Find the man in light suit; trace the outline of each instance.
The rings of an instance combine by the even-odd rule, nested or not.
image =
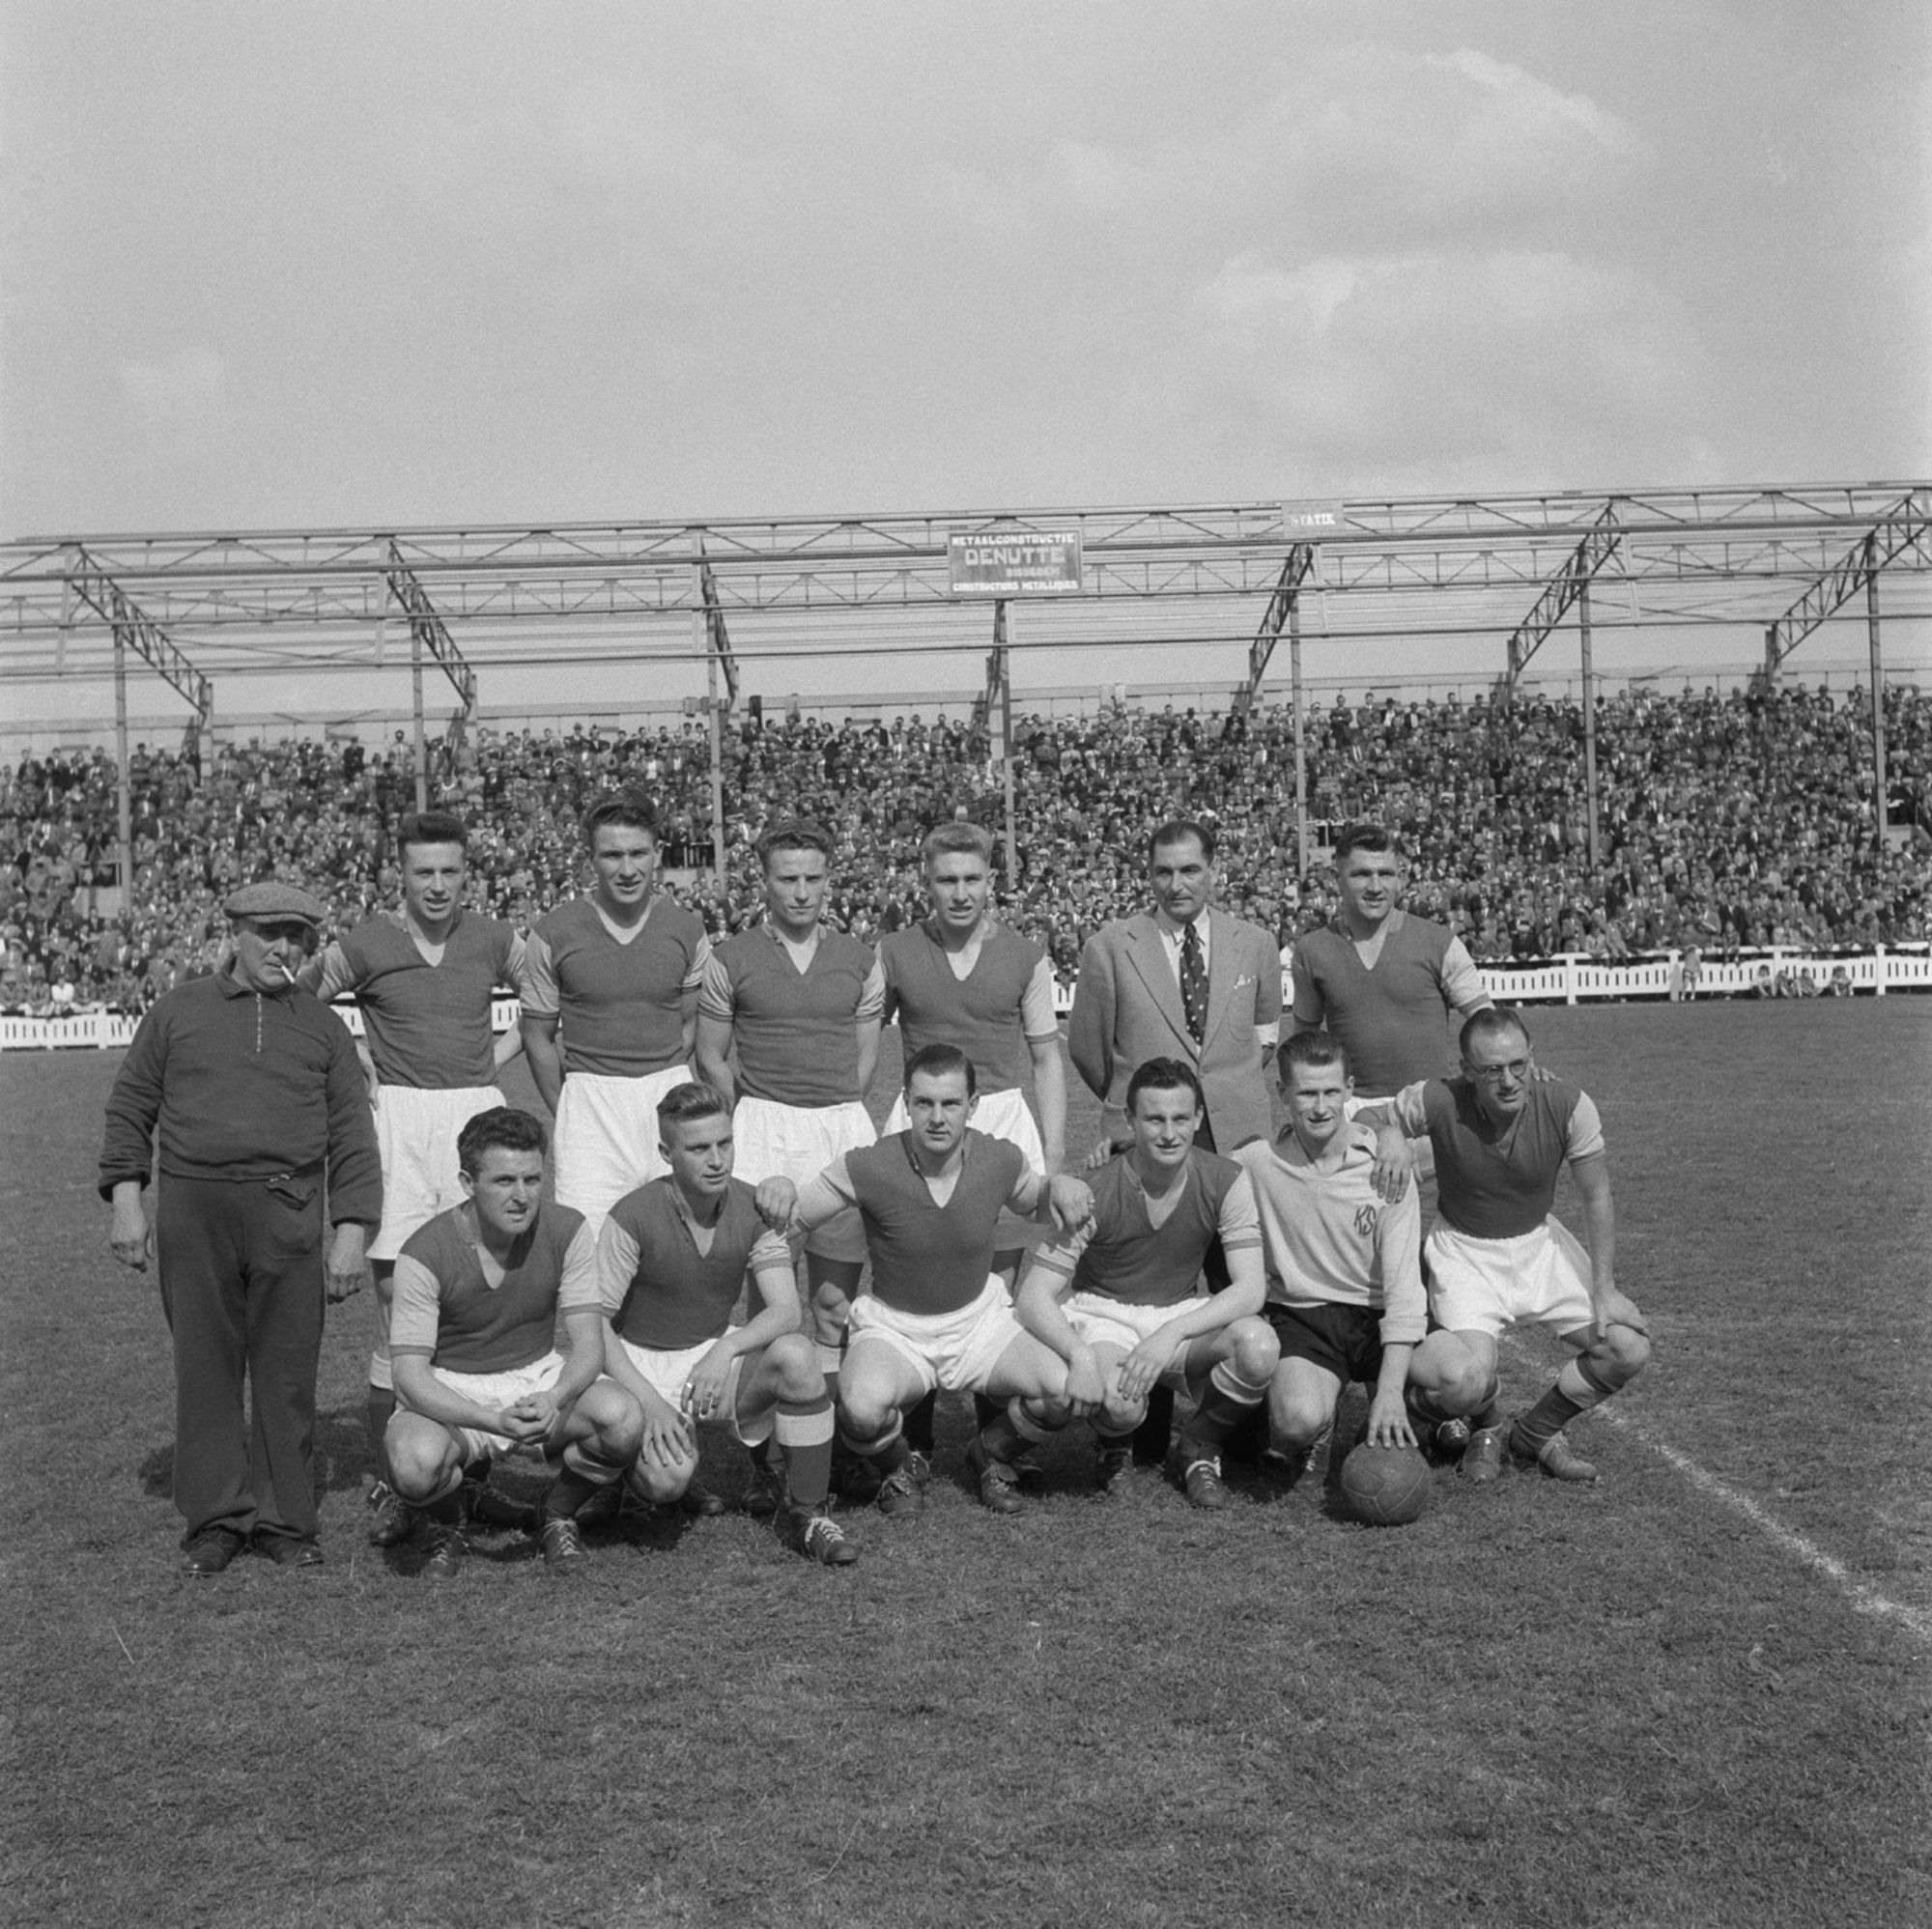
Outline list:
[[[1068,1053],[1083,1081],[1102,1103],[1104,1139],[1096,1156],[1132,1142],[1123,1101],[1136,1066],[1155,1057],[1178,1058],[1197,1070],[1206,1112],[1194,1142],[1204,1149],[1229,1154],[1241,1144],[1273,1136],[1268,1068],[1278,1038],[1282,1007],[1282,973],[1276,940],[1264,929],[1213,908],[1215,841],[1211,830],[1190,820],[1164,823],[1150,838],[1150,887],[1155,909],[1106,924],[1084,948],[1069,1025]],[[1171,1417],[1171,1395],[1154,1404],[1135,1439],[1135,1458],[1145,1462],[1165,1459]],[[1228,1283],[1218,1244],[1209,1253],[1207,1270],[1210,1289]]]
[[[1248,1140],[1271,1138],[1273,1126],[1267,1068],[1277,1041],[1282,1008],[1282,974],[1277,944],[1266,930],[1213,908],[1215,842],[1211,831],[1191,821],[1175,821],[1156,829],[1150,841],[1150,882],[1155,909],[1106,924],[1084,948],[1069,1025],[1068,1049],[1075,1068],[1103,1106],[1103,1129],[1112,1147],[1132,1142],[1123,1105],[1127,1085],[1138,1064],[1154,1057],[1177,1057],[1195,1067],[1203,1090],[1207,1118],[1195,1143],[1227,1155]]]

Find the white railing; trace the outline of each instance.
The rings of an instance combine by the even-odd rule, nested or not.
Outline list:
[[[1481,966],[1481,976],[1492,996],[1503,1003],[1579,1003],[1595,1000],[1671,999],[1683,996],[1683,955],[1673,950],[1662,956],[1611,965],[1577,953],[1518,965]],[[1932,950],[1922,943],[1895,949],[1881,947],[1859,954],[1819,954],[1792,947],[1753,951],[1734,959],[1702,961],[1694,994],[1702,999],[1748,990],[1768,965],[1773,975],[1809,972],[1822,993],[1835,971],[1843,970],[1856,994],[1883,996],[1889,991],[1932,990]],[[0,1051],[124,1047],[130,1041],[138,1021],[120,1013],[91,1010],[55,1018],[0,1015]],[[493,1027],[500,1035],[518,1022],[519,1005],[515,997],[500,997],[493,1003]],[[360,1035],[362,1017],[351,1002],[334,1007],[352,1032]],[[1072,1007],[1072,986],[1058,985],[1055,1000],[1058,1016],[1065,1019]]]

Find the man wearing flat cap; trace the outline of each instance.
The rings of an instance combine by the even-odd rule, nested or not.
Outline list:
[[[185,1520],[184,1571],[194,1575],[217,1574],[248,1544],[285,1567],[320,1564],[312,1467],[316,1387],[325,1298],[343,1299],[360,1284],[366,1229],[381,1221],[381,1169],[361,1069],[347,1028],[295,981],[325,907],[297,888],[265,881],[235,892],[223,905],[234,925],[234,956],[215,976],[189,981],[160,999],[143,1018],[108,1100],[99,1190],[114,1206],[110,1237],[115,1259],[139,1271],[156,1251],[163,1309],[172,1333],[177,1384],[174,1498]],[[161,1184],[152,1222],[144,1197],[156,1125]],[[244,1425],[244,1378],[253,1389]]]

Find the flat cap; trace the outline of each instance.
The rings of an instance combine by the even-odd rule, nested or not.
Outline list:
[[[319,926],[327,916],[326,905],[297,887],[274,881],[262,881],[245,886],[231,894],[222,907],[229,917],[299,920],[313,926]]]

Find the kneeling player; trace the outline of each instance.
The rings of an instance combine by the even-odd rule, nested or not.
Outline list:
[[[1435,1152],[1439,1219],[1425,1247],[1435,1330],[1420,1348],[1411,1369],[1418,1411],[1434,1419],[1466,1418],[1472,1429],[1463,1467],[1478,1483],[1497,1478],[1506,1459],[1563,1482],[1594,1482],[1598,1471],[1562,1439],[1564,1426],[1628,1384],[1649,1361],[1650,1344],[1645,1318],[1614,1282],[1614,1216],[1600,1116],[1589,1095],[1571,1083],[1537,1076],[1526,1027],[1513,1008],[1479,1010],[1462,1028],[1462,1077],[1414,1085],[1373,1109],[1414,1136],[1426,1131]],[[1539,1401],[1504,1430],[1498,1399],[1498,1337],[1516,1323],[1539,1323],[1554,1331],[1574,1354]],[[1587,1251],[1551,1213],[1557,1179],[1566,1161],[1583,1202]]]
[[[466,1466],[522,1450],[541,1453],[557,1469],[543,1507],[541,1537],[547,1566],[565,1570],[583,1556],[576,1512],[597,1489],[616,1482],[638,1457],[643,1422],[636,1400],[603,1374],[603,1319],[598,1293],[595,1244],[582,1215],[570,1207],[540,1205],[545,1172],[544,1127],[522,1110],[496,1107],[469,1120],[458,1138],[460,1179],[467,1199],[410,1235],[398,1259],[390,1344],[398,1404],[384,1441],[399,1492],[436,1524],[426,1574],[444,1578],[458,1571],[468,1550],[461,1527],[460,1488]],[[561,1317],[567,1352],[555,1349],[557,1318]]]
[[[1068,1232],[1089,1219],[1093,1197],[1082,1181],[1034,1171],[1017,1148],[970,1129],[976,1095],[973,1062],[957,1048],[934,1043],[912,1055],[903,1092],[911,1125],[873,1146],[847,1151],[798,1194],[783,1177],[760,1185],[757,1199],[771,1223],[810,1229],[856,1206],[864,1228],[872,1269],[870,1291],[854,1302],[837,1403],[844,1444],[882,1474],[878,1504],[889,1517],[922,1512],[930,1467],[903,1437],[903,1415],[935,1387],[981,1393],[1006,1406],[980,1430],[970,1453],[983,1503],[997,1513],[1017,1512],[1022,1505],[1013,1459],[1064,1418],[1065,1364],[1022,1328],[992,1262],[1003,1208]]]
[[[798,1331],[800,1313],[788,1245],[761,1219],[751,1185],[733,1177],[732,1107],[724,1094],[710,1086],[691,1081],[671,1089],[657,1106],[661,1153],[669,1171],[620,1200],[599,1234],[598,1260],[603,1305],[612,1330],[607,1369],[643,1409],[643,1441],[628,1482],[641,1499],[657,1505],[680,1500],[690,1492],[697,1465],[696,1423],[727,1419],[741,1443],[754,1448],[775,1433],[786,1466],[780,1524],[793,1549],[827,1565],[850,1565],[858,1554],[826,1510],[834,1434],[833,1405],[810,1341]],[[742,1327],[728,1323],[749,1272],[764,1304]],[[753,1481],[768,1477],[760,1461]]]
[[[1403,1396],[1413,1350],[1424,1335],[1427,1314],[1419,1262],[1419,1205],[1404,1169],[1393,1204],[1378,1195],[1374,1179],[1380,1135],[1347,1116],[1352,1088],[1343,1048],[1328,1033],[1306,1031],[1292,1035],[1279,1056],[1289,1126],[1272,1141],[1242,1146],[1234,1155],[1252,1182],[1260,1215],[1267,1277],[1267,1313],[1282,1352],[1267,1398],[1274,1449],[1289,1458],[1291,1479],[1320,1467],[1342,1389],[1352,1380],[1372,1387],[1367,1437],[1373,1445],[1416,1445]]]
[[[1229,1504],[1217,1450],[1234,1427],[1260,1405],[1277,1358],[1276,1338],[1260,1315],[1264,1293],[1259,1229],[1251,1184],[1237,1164],[1194,1144],[1203,1115],[1200,1085],[1192,1068],[1173,1059],[1152,1059],[1136,1067],[1124,1095],[1130,1146],[1093,1176],[1094,1218],[1090,1230],[1036,1251],[1021,1286],[1018,1308],[1023,1324],[1065,1362],[1067,1409],[1091,1417],[1098,1444],[1097,1480],[1102,1493],[1118,1494],[1132,1475],[1132,1438],[1156,1384],[1188,1391],[1197,1404],[1169,1454],[1169,1470],[1195,1507],[1217,1510]],[[1210,1246],[1218,1235],[1232,1283],[1204,1296],[1195,1290]]]

